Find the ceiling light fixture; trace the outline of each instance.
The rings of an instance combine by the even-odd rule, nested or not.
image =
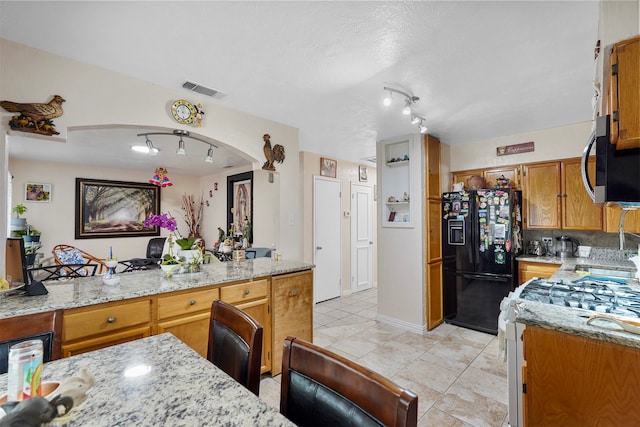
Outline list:
[[[415,103],[421,99],[416,96],[412,95],[400,90],[388,87],[384,87],[383,89],[389,92],[388,96],[384,98],[383,103],[386,107],[391,105],[392,97],[391,99],[393,93],[397,93],[403,95],[405,98],[405,110],[408,106],[409,108],[408,112],[404,114],[410,114],[410,109],[410,105]]]
[[[419,116],[412,114],[411,117],[411,124],[416,124],[420,123],[421,119]]]
[[[204,159],[205,162],[208,163],[213,163],[213,148],[211,147],[209,147],[207,154],[207,155]]]
[[[387,107],[391,105],[392,103],[392,90],[388,90],[388,95],[384,98],[383,103],[384,106]],[[385,89],[387,89],[386,87]]]
[[[181,155],[187,155],[183,138],[193,139],[209,145],[207,155],[203,160],[208,163],[213,163],[213,148],[218,148],[218,146],[198,137],[191,136],[189,132],[185,130],[173,130],[171,133],[167,132],[150,132],[137,134],[137,136],[143,136],[146,138],[144,146],[140,145],[130,147],[133,151],[145,153],[151,155],[156,155],[160,150],[154,147],[152,142],[149,138],[149,135],[172,135],[180,137],[178,143],[179,145],[176,154]]]
[[[145,143],[145,145],[134,145],[130,147],[131,149],[132,150],[143,154],[147,154],[149,156],[155,156],[159,152],[158,148],[154,147],[152,142],[147,136]]]

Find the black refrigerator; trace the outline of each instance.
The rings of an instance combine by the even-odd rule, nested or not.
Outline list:
[[[443,244],[443,297],[445,321],[463,327],[497,335],[498,327],[497,321],[502,299],[518,285],[516,257],[522,253],[522,236],[521,191],[507,189],[480,189],[476,190],[444,193],[442,198]]]

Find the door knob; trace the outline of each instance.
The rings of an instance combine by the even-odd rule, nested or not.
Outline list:
[[[316,249],[316,250],[320,250],[323,248],[321,246],[317,246]]]

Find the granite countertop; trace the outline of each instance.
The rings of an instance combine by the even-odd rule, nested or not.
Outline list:
[[[69,416],[59,420],[66,426],[81,426],[104,427],[120,425],[153,426],[191,426],[210,425],[243,426],[267,425],[272,426],[294,426],[290,421],[221,370],[172,335],[166,333],[47,363],[43,366],[43,381],[59,381],[77,375],[82,367],[95,377],[96,382],[87,394],[87,399],[71,411]],[[0,376],[0,395],[6,394],[7,386],[7,373]],[[131,375],[137,367],[137,375]]]
[[[202,265],[202,272],[185,274],[175,274],[170,278],[166,278],[164,272],[159,269],[118,274],[121,283],[114,285],[104,285],[101,276],[69,279],[68,281],[48,281],[44,284],[49,293],[46,295],[29,297],[20,295],[8,295],[0,298],[0,319],[60,309],[67,309],[158,294],[231,282],[271,276],[306,270],[313,268],[313,264],[299,261],[287,260],[274,261],[270,258],[258,258],[234,262],[214,262]]]
[[[596,320],[590,325],[586,324],[588,317],[596,313],[592,311],[543,303],[520,299],[517,304],[519,309],[516,318],[518,322],[530,325],[594,339],[633,347],[640,348],[640,336],[626,331],[612,322],[605,320]],[[571,258],[563,259],[556,257],[522,255],[516,261],[540,262],[560,265],[558,271],[549,279],[556,281],[574,281],[586,275],[575,270],[585,270],[590,267],[612,270],[635,271],[635,264],[625,259]],[[628,286],[640,292],[640,284],[637,279],[628,279]]]

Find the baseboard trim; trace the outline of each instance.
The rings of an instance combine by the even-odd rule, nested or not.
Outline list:
[[[382,323],[405,330],[424,335],[427,331],[426,325],[418,325],[383,315],[377,314],[376,316],[376,320]]]

